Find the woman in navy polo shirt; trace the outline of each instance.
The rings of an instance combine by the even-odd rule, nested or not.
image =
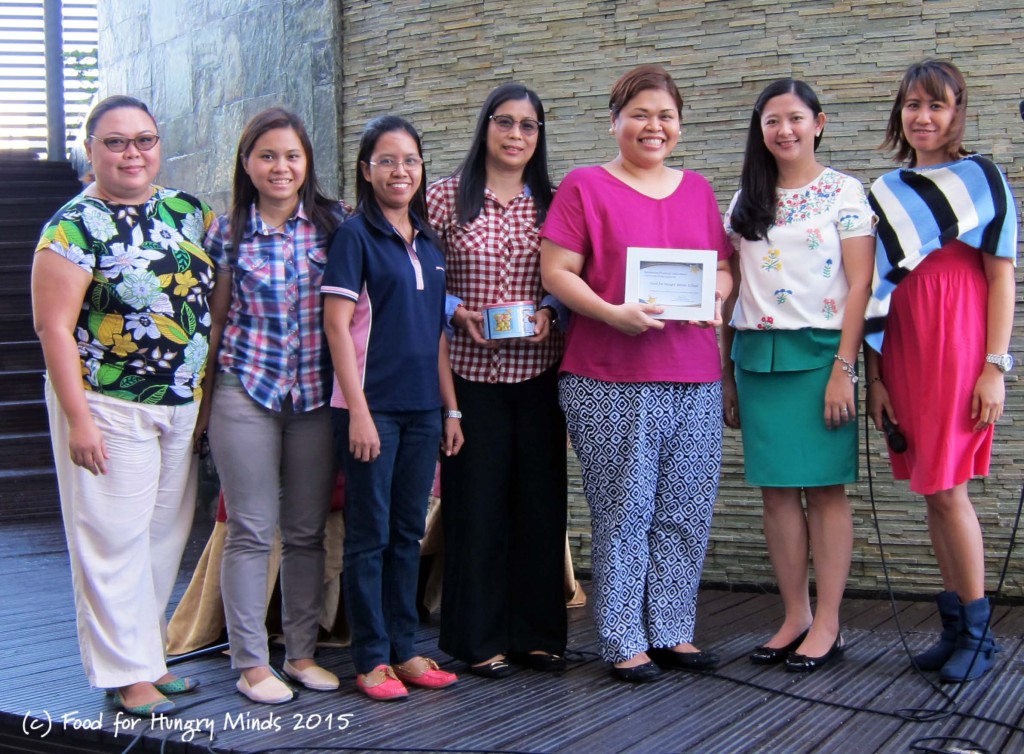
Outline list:
[[[439,444],[447,455],[457,454],[463,440],[444,335],[446,278],[443,256],[427,223],[421,138],[411,124],[394,115],[374,119],[364,128],[356,165],[357,212],[333,239],[322,290],[325,295],[325,326],[336,376],[333,400],[336,444],[346,475],[346,528],[344,546],[344,597],[352,634],[351,651],[357,674],[357,686],[371,698],[385,700],[407,696],[405,683],[436,689],[456,682],[456,675],[439,669],[434,661],[414,654],[414,637],[418,619],[415,601],[419,563],[419,542],[424,532],[427,501],[432,485]]]

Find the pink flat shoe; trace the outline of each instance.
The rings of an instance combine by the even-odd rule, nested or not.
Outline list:
[[[456,683],[458,679],[455,674],[441,670],[436,662],[428,658],[414,658],[406,663],[394,665],[394,672],[399,679],[406,683],[422,687],[436,689],[448,687]],[[425,670],[415,673],[405,666],[417,659],[422,660],[427,666]]]
[[[357,687],[372,699],[384,701],[397,700],[408,696],[408,691],[390,666],[382,664],[373,669],[369,674],[357,674]]]

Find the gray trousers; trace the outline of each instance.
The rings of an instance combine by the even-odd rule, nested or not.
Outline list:
[[[306,413],[292,413],[289,401],[281,412],[270,411],[253,400],[233,375],[218,375],[208,435],[228,511],[227,535],[222,564],[221,583],[233,668],[243,669],[270,664],[266,626],[268,563],[276,529],[279,525],[283,549],[280,576],[282,603],[282,622],[287,659],[313,658],[322,603],[324,576],[324,529],[336,476],[330,413],[327,405]]]

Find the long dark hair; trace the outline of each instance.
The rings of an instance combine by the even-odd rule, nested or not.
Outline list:
[[[356,211],[365,214],[374,224],[388,224],[378,203],[373,187],[363,174],[362,165],[369,164],[378,140],[387,132],[404,131],[414,140],[419,157],[423,157],[421,138],[412,124],[399,116],[385,115],[372,119],[364,128],[360,141],[356,165]],[[426,196],[426,164],[421,167],[421,180],[416,193],[410,203],[410,210],[422,220],[427,217]],[[421,230],[434,237],[425,224]]]
[[[478,216],[482,209],[486,183],[486,168],[487,142],[491,117],[502,103],[512,100],[528,100],[535,111],[538,120],[542,125],[538,132],[535,151],[523,170],[523,181],[530,189],[537,212],[537,226],[543,222],[552,200],[552,189],[547,164],[546,129],[544,125],[545,115],[541,100],[535,92],[519,83],[506,83],[494,89],[482,105],[475,128],[472,143],[466,156],[454,174],[459,176],[459,186],[456,201],[456,217],[459,223],[468,224]]]
[[[948,159],[952,161],[972,153],[962,145],[965,128],[968,97],[966,83],[962,74],[950,61],[927,59],[909,66],[903,77],[887,124],[885,139],[880,148],[893,151],[895,160],[902,163],[907,162],[911,168],[916,165],[916,153],[903,132],[902,111],[908,92],[918,84],[930,97],[946,102],[947,88],[953,93],[955,113],[950,129],[950,141],[947,147]]]
[[[251,153],[257,140],[264,134],[274,129],[291,128],[298,137],[306,156],[306,173],[305,180],[298,192],[299,199],[310,220],[324,233],[328,235],[338,226],[337,203],[324,195],[316,176],[312,144],[302,119],[297,115],[281,107],[272,107],[257,114],[244,127],[237,149],[234,174],[231,206],[229,215],[230,223],[231,241],[235,250],[239,248],[250,218],[251,206],[258,198],[258,191],[243,165]]]
[[[731,214],[732,229],[746,239],[752,241],[764,238],[776,219],[776,190],[778,179],[778,167],[774,157],[765,144],[761,121],[763,110],[772,98],[789,93],[795,94],[812,112],[815,118],[823,111],[816,95],[809,85],[799,79],[785,78],[770,83],[758,97],[751,116],[741,176],[741,192]],[[815,135],[814,146],[815,152],[820,144],[822,133]]]

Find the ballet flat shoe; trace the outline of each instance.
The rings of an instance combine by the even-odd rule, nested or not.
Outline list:
[[[320,691],[329,691],[338,689],[340,684],[339,680],[336,675],[317,665],[311,666],[301,670],[293,666],[289,661],[285,661],[283,668],[284,674],[290,679],[301,684],[308,689]]]
[[[486,678],[495,679],[500,679],[508,677],[512,671],[506,659],[502,659],[483,664],[469,665],[468,669],[471,674]]]
[[[164,683],[154,683],[155,688],[162,694],[167,695],[175,695],[193,691],[200,686],[200,682],[198,678],[186,677],[180,677]]]
[[[129,714],[141,717],[150,717],[153,715],[170,713],[174,710],[176,706],[173,701],[163,698],[157,700],[146,704],[130,706],[125,701],[120,690],[114,692],[114,697],[119,707],[125,712]]]
[[[809,629],[804,631],[792,641],[783,647],[775,648],[762,645],[757,647],[750,653],[749,658],[753,664],[764,665],[775,665],[780,664],[785,661],[789,654],[795,651],[803,641],[808,633]]]
[[[789,672],[809,673],[822,668],[843,654],[845,646],[840,633],[826,654],[818,657],[811,657],[794,652],[787,657],[784,663],[785,669]]]
[[[509,652],[509,659],[518,664],[526,667],[530,669],[542,672],[560,672],[566,670],[567,665],[565,658],[557,654],[551,653]]]
[[[662,671],[656,663],[650,661],[633,667],[619,667],[612,665],[611,670],[615,678],[624,682],[637,684],[653,682],[659,679],[662,675]]]
[[[655,663],[662,668],[677,669],[700,672],[700,671],[711,670],[718,666],[720,662],[719,656],[713,653],[701,651],[695,652],[679,652],[666,648],[652,648],[648,650],[648,654]]]

